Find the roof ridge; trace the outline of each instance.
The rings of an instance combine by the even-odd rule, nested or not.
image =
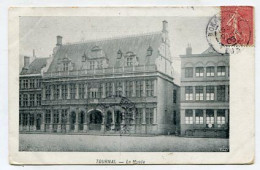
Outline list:
[[[146,36],[157,34],[161,34],[162,33],[161,31],[157,31],[155,32],[146,33],[134,34],[130,35],[118,36],[115,37],[103,38],[95,40],[94,39],[92,40],[80,41],[71,43],[67,43],[62,45],[63,46],[75,45],[88,43],[95,42],[99,42],[113,40],[127,38],[132,38]]]

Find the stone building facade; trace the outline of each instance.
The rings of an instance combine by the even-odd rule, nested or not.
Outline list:
[[[192,49],[190,45],[186,48],[186,55],[181,55],[181,97],[180,114],[181,118],[180,121],[181,135],[184,136],[211,137],[229,137],[229,55],[225,54],[219,54],[210,47],[207,50],[200,54],[192,54]]]
[[[39,65],[37,77],[41,82],[39,88],[35,89],[31,89],[26,86],[20,87],[20,131],[26,133],[30,132],[35,133],[92,133],[96,134],[103,133],[131,133],[154,134],[163,134],[174,133],[179,130],[179,102],[178,97],[179,91],[179,87],[173,83],[173,74],[171,54],[169,49],[170,43],[168,36],[167,21],[163,21],[163,26],[162,31],[148,34],[137,35],[71,44],[62,44],[62,36],[57,36],[56,46],[53,50],[52,57],[45,61],[44,67]],[[30,85],[33,75],[29,74],[32,63],[28,68],[26,72],[21,71],[20,78],[20,84],[23,85],[28,81]],[[35,93],[38,98],[41,94],[41,99],[39,105],[35,106],[31,106],[30,93]],[[23,103],[27,98],[29,104]]]

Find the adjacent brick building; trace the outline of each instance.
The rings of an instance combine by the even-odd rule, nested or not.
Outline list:
[[[220,54],[210,47],[207,50],[200,54],[192,54],[192,49],[190,45],[186,48],[186,55],[181,55],[181,99],[180,114],[181,118],[180,121],[181,135],[184,136],[211,137],[228,137],[229,133],[229,62],[229,54]]]

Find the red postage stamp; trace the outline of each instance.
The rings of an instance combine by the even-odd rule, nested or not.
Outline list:
[[[239,46],[247,46],[254,45],[254,29],[253,31],[254,26],[253,7],[251,6],[222,6],[221,9],[221,44],[227,46],[232,46],[236,45]]]

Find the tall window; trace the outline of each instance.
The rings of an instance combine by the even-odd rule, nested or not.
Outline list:
[[[141,108],[137,108],[136,115],[135,119],[136,117],[136,124],[142,124],[142,119],[143,109]]]
[[[35,88],[35,80],[34,79],[30,79],[30,88]]]
[[[51,85],[46,85],[46,100],[50,100],[51,92]]]
[[[67,63],[63,63],[63,71],[68,71],[68,63],[66,62]]]
[[[186,111],[185,109],[185,124],[193,124],[193,114],[191,109],[187,109]]]
[[[26,114],[23,114],[23,126],[27,126],[28,122],[28,114],[24,113]]]
[[[22,96],[23,95],[19,94],[19,106],[23,105],[22,104]]]
[[[67,99],[68,89],[67,91],[67,86],[68,85],[64,84],[62,86],[62,99]]]
[[[206,112],[206,124],[214,124],[214,110],[210,109],[207,109]]]
[[[34,125],[34,114],[29,114],[29,125],[32,126]]]
[[[26,79],[24,80],[23,81],[23,88],[26,89],[28,88],[28,80]]]
[[[37,94],[36,99],[37,106],[40,106],[41,104],[41,94]]]
[[[71,99],[75,99],[76,93],[76,85],[74,84],[70,84],[70,97]]]
[[[101,60],[99,61],[97,61],[97,68],[99,69],[103,68],[103,65]]]
[[[126,97],[132,97],[133,86],[133,82],[131,81],[126,81],[126,90],[125,88],[126,92]]]
[[[106,95],[107,97],[112,95],[113,93],[113,86],[112,82],[107,82],[106,84],[105,82]]]
[[[152,80],[146,80],[146,96],[153,96],[154,90],[154,81]]]
[[[196,72],[195,73],[196,77],[203,77],[204,75],[204,68],[202,67],[196,67]]]
[[[84,98],[85,91],[84,84],[79,84],[79,98],[82,99]]]
[[[141,80],[137,81],[136,82],[136,97],[141,97],[143,94],[143,81],[139,81]]]
[[[201,86],[197,86],[195,87],[196,99],[198,101],[203,100],[203,87]]]
[[[207,86],[206,89],[206,100],[214,100],[214,96],[215,98],[214,93],[214,86]]]
[[[219,109],[221,110],[217,110],[217,124],[221,124],[219,125],[225,124],[225,120],[226,122],[225,117],[225,110],[223,109]]]
[[[45,119],[45,123],[48,124],[51,122],[51,111],[50,110],[46,110]]]
[[[152,108],[147,108],[145,109],[146,111],[146,124],[153,124],[154,116],[153,118],[153,113],[154,109]]]
[[[34,106],[34,94],[30,94],[30,106]]]
[[[221,86],[217,86],[217,100],[220,101],[225,101],[225,86],[223,85],[219,85]]]
[[[199,109],[198,109],[196,110],[195,111],[195,123],[198,124],[203,124],[203,110]]]
[[[185,68],[185,77],[188,78],[193,77],[193,67],[189,67]]]
[[[94,70],[95,66],[95,61],[90,61],[90,69],[93,70]]]
[[[173,124],[176,125],[177,123],[177,118],[176,111],[174,109],[173,116]]]
[[[191,86],[186,86],[185,89],[185,100],[190,101],[188,100],[193,100],[193,87]]]
[[[127,66],[132,66],[133,64],[133,58],[131,57],[127,57]]]
[[[53,88],[54,92],[54,99],[57,99],[55,100],[59,99],[59,94],[60,96],[59,92],[60,94],[60,86],[58,85],[54,85],[54,90]]]
[[[206,70],[206,76],[209,77],[214,77],[215,73],[215,70],[213,66],[209,66],[211,67],[207,67]]]
[[[116,96],[122,96],[122,92],[123,88],[122,86],[122,82],[116,82],[115,84],[115,88]]]
[[[217,76],[225,76],[226,71],[225,66],[218,66],[217,69]]]
[[[27,94],[23,94],[23,106],[28,106],[28,95]]]
[[[98,85],[97,98],[101,98],[103,94],[103,87],[101,83]]]
[[[177,99],[177,90],[174,89],[173,92],[173,103],[176,103]]]
[[[54,110],[53,119],[53,123],[59,123],[59,115],[58,110]]]
[[[41,80],[40,79],[36,79],[36,88],[41,88]]]

